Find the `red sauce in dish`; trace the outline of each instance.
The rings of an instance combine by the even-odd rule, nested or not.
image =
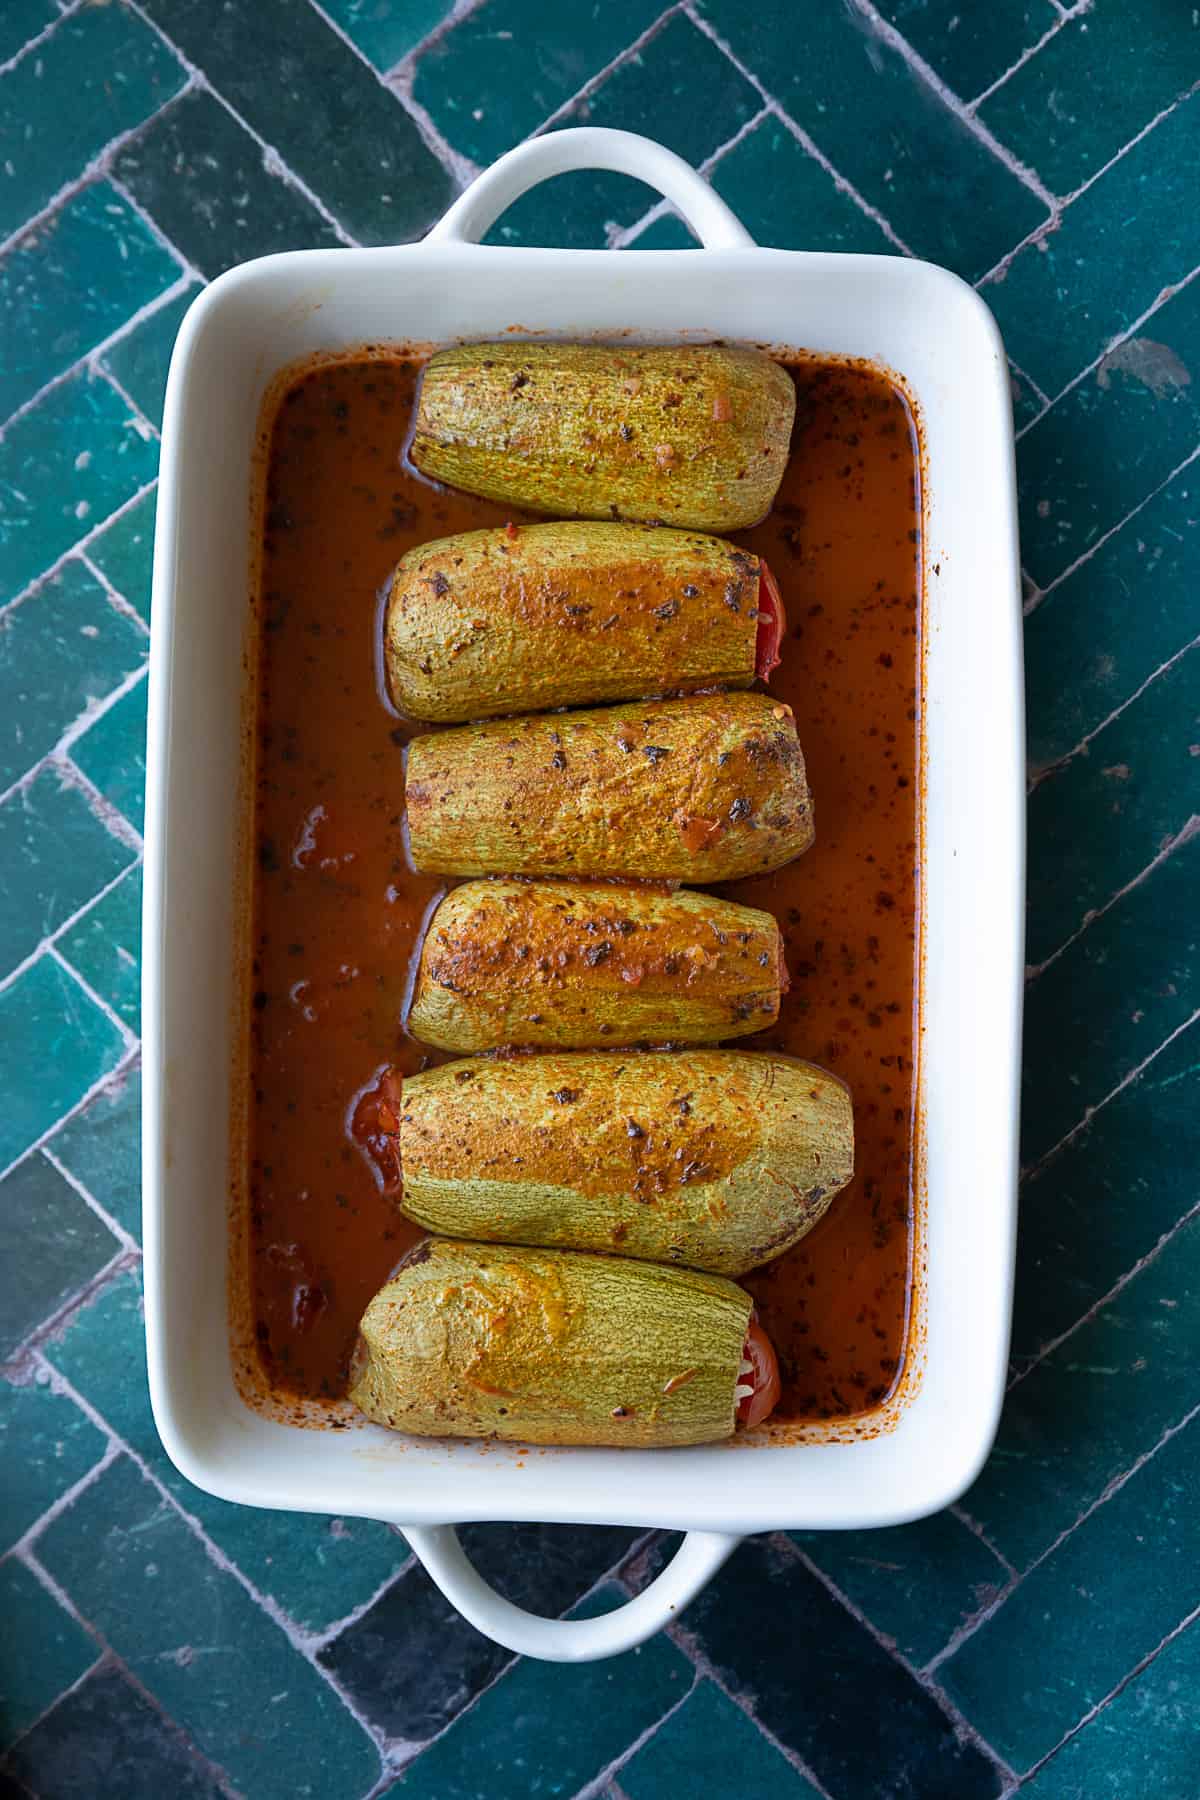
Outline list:
[[[379,593],[402,552],[431,538],[506,521],[512,509],[430,486],[403,461],[419,369],[413,361],[367,356],[312,367],[283,396],[271,433],[265,476],[252,996],[249,1282],[259,1357],[269,1386],[286,1395],[341,1397],[360,1313],[416,1239],[353,1138],[387,1126],[366,1116],[388,1098],[369,1095],[386,1063],[407,1074],[446,1058],[405,1037],[401,1020],[425,918],[446,883],[412,873],[405,856],[401,748],[415,729],[390,710],[379,675]],[[857,1175],[813,1232],[785,1257],[744,1279],[780,1364],[779,1420],[821,1420],[870,1410],[894,1387],[903,1360],[907,1319],[914,1127],[913,1049],[917,962],[919,503],[916,436],[905,401],[880,373],[859,366],[807,360],[796,365],[797,421],[789,466],[772,514],[737,540],[769,560],[785,625],[770,690],[794,708],[815,802],[817,844],[784,870],[722,890],[775,913],[785,936],[791,984],[775,1029],[737,1045],[785,1049],[827,1066],[850,1084],[856,1101]],[[765,625],[758,651],[765,666],[777,651]]]

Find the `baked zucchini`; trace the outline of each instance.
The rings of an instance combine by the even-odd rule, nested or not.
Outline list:
[[[368,1418],[384,1426],[424,1436],[495,1437],[539,1444],[662,1447],[703,1443],[727,1437],[761,1391],[758,1360],[750,1346],[752,1305],[749,1295],[721,1278],[612,1258],[429,1239],[367,1306],[351,1368],[350,1398]]]
[[[776,665],[783,623],[778,591],[761,559],[717,538],[641,525],[575,522],[475,531],[425,544],[408,552],[392,576],[384,626],[384,665],[390,697],[401,711],[416,719],[449,723],[509,713],[715,686],[745,687]]]
[[[777,1018],[785,972],[779,927],[771,914],[689,890],[666,893],[635,885],[498,879],[467,881],[444,897],[426,928],[407,1024],[413,1037],[442,1049],[467,1053],[507,1045],[588,1048],[637,1043],[707,1043],[768,1028]]]
[[[398,1081],[389,1070],[381,1141],[369,1146],[379,1166],[398,1178],[401,1210],[428,1229],[474,1239],[607,1252],[737,1276],[782,1254],[810,1230],[853,1174],[854,1140],[851,1098],[842,1081],[813,1065],[777,1054],[712,1049],[628,1054],[583,1052],[458,1061]]]
[[[418,737],[410,745],[405,784],[412,862],[424,872],[451,874],[621,875],[709,883],[775,870],[808,848],[813,839],[812,807],[791,708],[762,694],[736,692],[491,722]]]
[[[640,520],[715,532],[736,531],[759,522],[774,500],[787,460],[795,407],[794,387],[786,371],[760,351],[719,346],[627,347],[506,342],[451,348],[434,354],[423,374],[411,454],[418,469],[439,481],[537,513],[588,518]]]

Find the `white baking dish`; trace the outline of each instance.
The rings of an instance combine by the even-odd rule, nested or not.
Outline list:
[[[168,1454],[190,1481],[229,1500],[269,1507],[367,1516],[399,1523],[441,1589],[480,1629],[521,1652],[572,1660],[608,1654],[644,1639],[699,1589],[744,1534],[769,1529],[883,1526],[934,1512],[966,1489],[990,1448],[1000,1408],[1011,1302],[1022,959],[1023,779],[1020,617],[1010,400],[1003,349],[990,313],[957,277],[919,261],[759,250],[705,182],[667,151],[628,134],[579,129],[524,144],[481,177],[419,246],[272,256],[226,273],[195,302],[178,337],[166,398],[155,560],[147,799],[144,962],[146,1311],[153,1410]],[[408,1440],[374,1429],[305,1431],[249,1408],[237,1394],[228,1344],[227,1247],[239,990],[233,952],[247,838],[239,812],[254,441],[261,396],[279,369],[314,352],[368,343],[489,338],[509,330],[570,338],[726,338],[874,358],[901,376],[918,410],[924,453],[925,633],[923,891],[919,1090],[924,1179],[910,1373],[872,1436],[823,1429],[669,1453],[575,1449],[523,1453],[511,1447]],[[452,1522],[484,1518],[675,1527],[691,1534],[665,1574],[630,1605],[599,1620],[552,1622],[519,1612],[484,1585],[462,1555]],[[570,167],[607,167],[638,175],[673,199],[707,247],[695,252],[575,252],[481,247],[476,241],[509,202],[537,180]]]

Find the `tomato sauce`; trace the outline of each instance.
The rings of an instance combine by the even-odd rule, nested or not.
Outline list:
[[[380,592],[403,552],[431,538],[520,518],[511,508],[433,487],[404,460],[419,368],[413,361],[365,356],[313,367],[281,399],[266,453],[258,706],[252,996],[249,1279],[259,1357],[269,1386],[286,1396],[341,1397],[360,1313],[420,1233],[398,1214],[348,1130],[358,1102],[387,1063],[407,1074],[447,1059],[406,1037],[401,1021],[425,921],[446,883],[411,871],[404,839],[402,748],[415,729],[390,709],[379,672]],[[796,364],[797,420],[789,466],[772,514],[737,540],[769,560],[787,624],[770,690],[793,706],[815,801],[817,844],[774,875],[728,885],[723,893],[775,912],[785,937],[791,984],[776,1027],[737,1046],[777,1048],[815,1060],[847,1080],[855,1096],[857,1175],[813,1232],[785,1257],[744,1279],[778,1355],[783,1389],[777,1419],[843,1418],[878,1405],[898,1380],[906,1338],[913,1181],[917,883],[920,508],[916,435],[904,398],[877,372],[860,366],[807,360]]]

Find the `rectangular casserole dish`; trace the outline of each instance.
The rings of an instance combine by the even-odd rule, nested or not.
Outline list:
[[[1011,413],[1004,348],[984,303],[955,276],[920,261],[759,250],[699,176],[662,148],[626,134],[582,129],[533,140],[483,174],[421,245],[374,250],[301,252],[264,258],[223,275],[191,307],[176,345],[166,399],[155,557],[147,796],[144,950],[144,1183],[147,1329],[153,1409],[166,1450],[187,1479],[225,1499],[252,1505],[373,1517],[401,1524],[444,1592],[480,1627],[517,1650],[566,1659],[606,1654],[644,1638],[692,1595],[745,1532],[883,1526],[923,1516],[953,1501],[971,1482],[992,1444],[1004,1387],[1014,1248],[1022,949],[1024,792],[1020,612]],[[260,401],[279,370],[315,353],[369,344],[487,339],[510,332],[567,339],[732,340],[872,359],[900,378],[918,416],[923,458],[924,634],[921,996],[917,1029],[919,1181],[914,1309],[905,1379],[867,1431],[812,1426],[777,1438],[676,1451],[550,1450],[406,1439],[374,1429],[302,1430],[247,1407],[235,1387],[228,1338],[228,1231],[244,994],[235,954],[249,834],[243,774],[254,545],[250,502]],[[452,1523],[480,1519],[655,1525],[693,1533],[661,1579],[622,1611],[591,1622],[534,1621],[491,1593],[462,1559]],[[614,167],[651,183],[675,202],[707,247],[699,251],[610,253],[483,247],[474,240],[533,182],[570,167]]]

